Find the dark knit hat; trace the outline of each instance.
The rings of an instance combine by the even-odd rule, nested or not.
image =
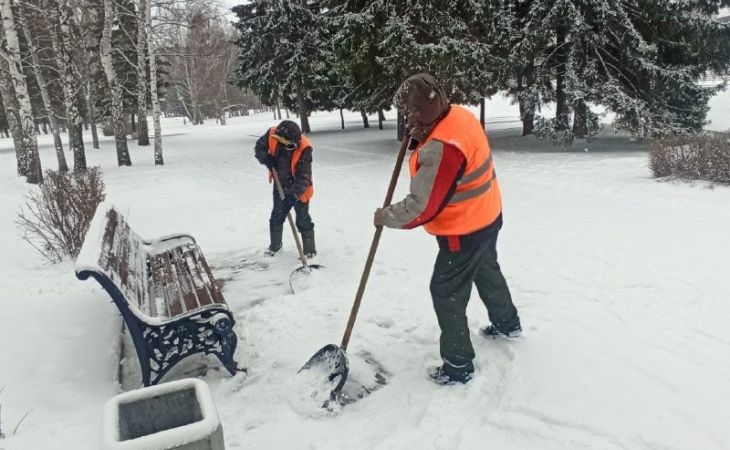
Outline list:
[[[420,73],[412,76],[405,80],[397,91],[394,97],[394,105],[405,115],[409,125],[423,127],[428,127],[432,125],[443,116],[448,109],[448,100],[443,90],[439,85],[437,81],[432,75],[425,73]]]
[[[275,133],[280,136],[290,141],[296,145],[300,142],[302,133],[300,128],[296,122],[289,120],[283,120],[277,127]]]

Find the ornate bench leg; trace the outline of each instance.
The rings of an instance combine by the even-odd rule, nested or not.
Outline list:
[[[235,351],[237,346],[237,337],[233,329],[234,324],[233,319],[226,317],[214,321],[215,328],[220,344],[220,350],[214,353],[218,358],[225,368],[229,371],[231,375],[235,375],[239,371],[246,371],[242,368],[239,368],[234,358]]]
[[[213,311],[206,311],[159,326],[144,325],[141,333],[144,343],[144,352],[138,351],[145,386],[157,384],[168,371],[186,357],[196,353],[214,354],[229,372],[233,375],[240,370],[233,358],[237,343],[237,338],[233,329],[234,321],[229,312]]]

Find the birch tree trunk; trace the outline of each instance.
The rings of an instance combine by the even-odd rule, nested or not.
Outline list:
[[[53,51],[60,74],[59,80],[64,94],[64,107],[66,114],[66,124],[68,131],[69,145],[74,157],[74,171],[84,171],[87,167],[82,135],[83,121],[78,108],[74,100],[77,90],[76,76],[73,69],[73,64],[70,51],[71,44],[68,8],[63,4],[58,4],[53,0],[43,1],[46,10],[50,12],[51,17],[57,17],[59,28],[58,33],[53,23],[47,23]]]
[[[97,122],[96,104],[97,90],[93,77],[99,70],[98,47],[100,32],[98,3],[94,0],[87,2],[83,26],[86,30],[86,38],[85,57],[86,55],[85,75],[87,80],[85,92],[85,97],[92,137],[92,145],[94,149],[100,149]]]
[[[72,11],[72,7],[64,2],[61,6],[61,10],[59,16],[59,21],[63,52],[62,55],[64,62],[64,78],[63,83],[68,89],[68,95],[67,100],[70,112],[69,119],[69,129],[70,145],[74,155],[74,171],[79,170],[84,171],[87,167],[83,137],[83,119],[80,111],[75,101],[76,94],[79,89],[78,77],[74,69],[71,51],[73,47],[71,33],[70,19]]]
[[[90,79],[86,89],[86,100],[92,137],[92,145],[94,149],[100,149],[98,134],[98,130],[96,118],[96,113],[95,102],[96,96],[95,94],[96,90],[93,81]]]
[[[189,71],[188,81],[192,112],[194,116],[194,125],[200,125],[204,123],[201,113],[199,96],[197,82],[198,79],[197,74],[197,58],[193,57],[191,59]]]
[[[27,169],[27,150],[22,139],[23,132],[19,114],[20,108],[15,93],[10,75],[6,58],[4,54],[0,61],[0,94],[2,97],[10,134],[11,134],[16,152],[17,172],[18,176],[25,176]]]
[[[10,0],[1,0],[3,24],[7,45],[7,55],[10,78],[14,88],[19,108],[19,120],[22,129],[21,140],[23,146],[26,150],[25,161],[20,162],[28,183],[37,184],[42,183],[42,172],[37,143],[37,137],[29,94],[25,78],[22,71],[20,45]]]
[[[152,27],[151,0],[141,0],[145,5],[145,21],[147,44],[150,72],[150,94],[152,107],[154,134],[154,155],[155,165],[164,165],[162,145],[160,115],[160,105],[157,86],[157,71],[156,58],[153,39]]]
[[[115,16],[113,0],[104,0],[104,24],[102,37],[100,45],[100,50],[101,60],[111,93],[111,115],[115,138],[118,166],[131,166],[132,164],[127,145],[126,128],[124,119],[122,89],[120,84],[117,79],[116,73],[113,65],[112,52],[112,28]]]
[[[51,102],[47,83],[43,74],[37,48],[34,43],[30,24],[27,20],[23,3],[18,3],[18,14],[21,26],[23,30],[25,39],[30,51],[33,69],[38,83],[44,107],[51,127],[58,164],[58,170],[62,172],[68,171],[68,167],[63,149],[62,140],[61,141],[59,126],[54,113]]]
[[[143,146],[147,146],[150,144],[147,120],[147,72],[146,55],[147,39],[146,0],[139,0],[137,10],[137,73],[138,77],[137,94],[137,107],[138,125],[137,129],[138,137],[138,145]]]

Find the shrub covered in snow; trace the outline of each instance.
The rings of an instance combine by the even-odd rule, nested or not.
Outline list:
[[[584,113],[586,114],[585,127],[585,136],[576,135],[574,127],[561,128],[558,124],[555,118],[547,118],[540,116],[536,117],[533,133],[538,139],[543,139],[548,140],[554,145],[560,145],[566,148],[571,148],[576,138],[583,138],[590,142],[596,138],[601,129],[600,116],[589,109]]]
[[[665,137],[652,142],[650,150],[650,167],[655,177],[674,177],[691,180],[706,180],[719,183],[730,184],[730,133],[705,133],[693,135]]]
[[[63,258],[69,256],[75,259],[78,255],[98,205],[105,199],[105,188],[102,178],[101,171],[97,166],[81,172],[61,172],[47,171],[44,183],[39,188],[28,193],[25,200],[25,205],[20,208],[17,223],[23,231],[23,238],[52,263],[60,262]]]

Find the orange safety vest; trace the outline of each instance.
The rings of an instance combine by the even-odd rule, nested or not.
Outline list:
[[[296,166],[305,148],[310,147],[311,149],[311,143],[305,136],[301,136],[300,142],[297,148],[293,152],[291,162],[291,173],[296,176]],[[276,156],[276,148],[279,142],[271,136],[276,133],[276,127],[271,127],[270,130],[268,140],[268,151],[271,156]],[[314,189],[312,184],[311,184],[299,198],[300,201],[306,203],[311,199],[314,193]],[[269,175],[269,183],[274,179],[271,173]]]
[[[434,128],[426,139],[418,145],[410,158],[410,173],[413,178],[421,165],[418,162],[418,151],[430,140],[436,140],[454,146],[464,155],[466,162],[465,170],[452,197],[442,211],[431,221],[423,225],[428,233],[439,236],[459,236],[469,234],[492,224],[502,212],[501,192],[497,180],[491,153],[486,134],[475,116],[463,107],[453,105],[448,113]]]

